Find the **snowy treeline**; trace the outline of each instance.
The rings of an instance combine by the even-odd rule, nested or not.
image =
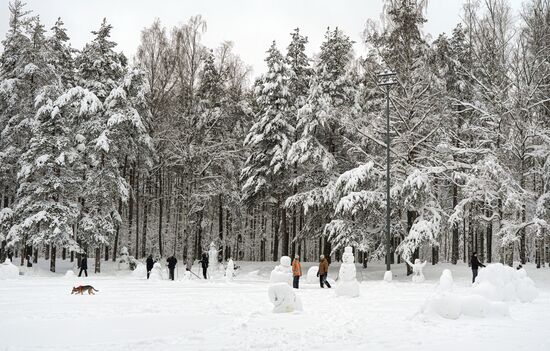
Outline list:
[[[164,28],[159,19],[143,30],[135,58],[129,61],[110,39],[111,27],[105,20],[82,51],[71,47],[61,19],[49,30],[17,0],[10,3],[11,16],[0,59],[0,233],[2,257],[10,250],[18,255],[50,258],[54,271],[56,255],[95,254],[97,270],[101,258],[112,259],[126,246],[137,259],[153,253],[195,259],[213,240],[223,252],[221,257],[252,260],[277,260],[282,255],[300,254],[303,260],[315,260],[320,252],[338,259],[345,245],[357,249],[359,261],[384,255],[386,137],[385,92],[376,75],[387,68],[395,72],[397,84],[390,91],[392,251],[397,260],[421,257],[456,262],[477,251],[482,261],[536,260],[539,265],[549,261],[548,221],[550,164],[550,0],[527,0],[519,17],[514,15],[504,0],[467,0],[462,19],[452,33],[430,38],[422,33],[427,0],[386,0],[382,23],[367,22],[363,43],[355,43],[338,28],[327,28],[324,42],[313,57],[306,54],[307,38],[298,28],[290,33],[290,43],[284,50],[274,42],[266,51],[266,73],[251,81],[249,69],[233,51],[230,41],[209,49],[200,42],[207,24],[199,15],[174,28]],[[360,58],[353,52],[356,45],[366,45],[367,55]]]

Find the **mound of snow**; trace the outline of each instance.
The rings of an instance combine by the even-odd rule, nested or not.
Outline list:
[[[485,268],[480,270],[473,287],[473,293],[484,297],[493,301],[514,301],[518,300],[522,302],[532,302],[538,296],[538,292],[533,281],[527,276],[527,272],[523,269],[517,270],[511,267],[498,263],[489,265]]]
[[[64,276],[66,278],[74,278],[75,276],[75,274],[73,270],[67,270],[67,271]]]
[[[268,292],[269,299],[274,304],[273,313],[284,313],[302,310],[302,304],[300,298],[296,295],[294,291],[286,282],[281,282],[270,285]]]
[[[140,279],[146,279],[147,275],[147,272],[146,267],[144,264],[140,263],[138,263],[135,269],[131,272],[132,277]]]
[[[478,294],[460,295],[452,292],[453,284],[452,272],[446,268],[443,272],[440,278],[440,282],[436,293],[426,300],[421,310],[422,313],[435,314],[447,319],[457,319],[462,315],[473,317],[478,317],[482,318],[488,316],[508,316],[509,312],[508,305],[499,301],[494,301]]]
[[[317,276],[317,275],[319,268],[318,266],[314,266],[310,267],[307,273],[306,281],[308,284],[312,284],[319,283],[319,279]]]
[[[384,274],[383,280],[387,282],[391,282],[393,277],[391,271],[386,271]]]
[[[17,266],[13,265],[9,259],[10,258],[6,258],[5,262],[1,264],[0,265],[0,280],[9,279],[14,279],[18,278],[19,274],[19,270]]]

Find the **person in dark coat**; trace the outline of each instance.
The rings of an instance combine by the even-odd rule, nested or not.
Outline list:
[[[174,271],[176,267],[177,263],[177,260],[173,255],[167,259],[167,261],[169,272],[169,278],[170,280],[174,280]]]
[[[478,269],[481,265],[481,267],[486,267],[485,265],[480,262],[479,261],[477,257],[477,252],[473,252],[471,259],[471,267],[473,276],[472,281],[473,284],[478,274]]]
[[[148,278],[149,280],[151,270],[153,269],[154,263],[153,256],[150,254],[146,260],[147,280]]]
[[[84,271],[86,277],[88,276],[87,271],[88,267],[87,262],[87,255],[85,254],[81,257],[80,266],[80,271],[78,276],[81,277],[82,272]]]
[[[207,271],[209,263],[209,258],[207,253],[203,251],[200,262],[202,267],[204,279],[207,279]]]

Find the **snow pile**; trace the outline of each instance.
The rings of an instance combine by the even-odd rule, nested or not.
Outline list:
[[[75,276],[75,274],[73,270],[67,270],[64,276],[66,278],[74,278]]]
[[[473,287],[473,293],[481,296],[493,301],[514,301],[518,300],[522,302],[532,302],[538,295],[538,291],[533,281],[527,276],[527,272],[523,269],[517,270],[511,267],[498,263],[489,265],[485,268],[480,270]]]
[[[294,290],[285,282],[278,282],[270,285],[268,292],[269,299],[274,304],[273,313],[284,313],[303,310],[302,303],[299,297],[295,294]]]
[[[227,282],[229,282],[233,280],[234,276],[234,270],[235,272],[234,265],[234,261],[230,258],[227,264],[226,270],[225,273],[225,278]]]
[[[140,279],[146,279],[147,275],[147,272],[146,267],[144,264],[140,263],[138,263],[135,269],[131,272],[132,277]]]
[[[356,269],[354,261],[354,256],[351,247],[346,247],[342,258],[343,262],[341,265],[339,272],[339,282],[336,288],[336,294],[339,296],[345,296],[356,297],[360,295],[359,286],[356,277]]]
[[[313,266],[309,268],[307,273],[306,282],[309,284],[315,284],[319,282],[319,279],[317,275],[319,268],[318,266]]]
[[[439,284],[436,293],[426,300],[421,309],[422,313],[437,315],[447,319],[457,319],[462,315],[474,317],[499,316],[509,316],[509,311],[508,306],[502,302],[492,301],[480,295],[460,295],[452,292],[454,283],[451,271],[446,268],[441,275]]]
[[[10,258],[6,258],[5,262],[1,264],[0,265],[0,280],[9,279],[14,279],[18,278],[19,274],[19,270],[17,266],[13,265],[9,259]]]
[[[384,274],[383,280],[387,282],[391,282],[393,277],[392,276],[392,272],[390,271],[386,271]]]
[[[122,247],[118,261],[118,269],[121,270],[132,270],[136,268],[138,263],[138,262],[134,257],[129,255],[128,249],[126,247]]]
[[[292,275],[291,260],[289,256],[282,256],[280,260],[280,265],[276,266],[271,273],[270,278],[270,284],[280,283],[280,282],[288,284],[291,288],[292,285],[293,277]]]

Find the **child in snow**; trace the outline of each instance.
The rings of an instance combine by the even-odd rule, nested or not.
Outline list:
[[[295,257],[292,263],[293,283],[293,288],[298,289],[299,289],[299,281],[302,274],[301,270],[301,266],[299,260],[299,255],[295,255]]]
[[[317,275],[319,276],[321,289],[322,288],[324,288],[325,283],[329,289],[331,286],[326,279],[327,279],[328,273],[329,264],[327,260],[324,255],[320,255],[319,271],[318,271]]]
[[[486,267],[485,265],[480,262],[479,261],[477,257],[477,252],[473,252],[471,259],[471,267],[473,276],[472,281],[473,284],[478,274],[478,269],[481,265],[481,267]]]
[[[88,276],[87,273],[87,269],[88,267],[87,262],[87,258],[86,254],[84,254],[81,259],[80,266],[80,271],[78,276],[81,277],[82,272],[84,271],[86,277]]]

